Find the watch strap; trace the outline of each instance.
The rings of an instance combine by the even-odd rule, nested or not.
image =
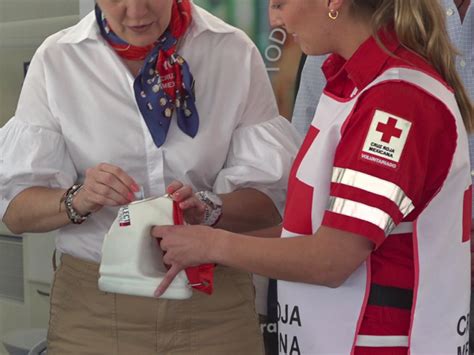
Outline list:
[[[203,219],[201,223],[202,224],[210,226],[215,226],[219,221],[222,215],[222,203],[220,199],[217,195],[210,191],[200,191],[195,194],[198,199],[205,204],[205,208],[204,215]]]

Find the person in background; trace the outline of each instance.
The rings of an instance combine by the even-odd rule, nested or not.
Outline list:
[[[472,100],[474,97],[474,71],[472,65],[474,54],[473,44],[474,40],[474,16],[471,4],[471,0],[440,0],[446,12],[447,27],[448,33],[454,45],[460,54],[456,62],[456,67]],[[321,67],[326,57],[322,56],[308,56],[304,64],[301,74],[301,80],[296,98],[294,110],[291,121],[300,134],[305,135],[314,117],[318,100],[322,93],[326,83],[326,79],[323,74]],[[474,149],[474,145],[470,143],[471,151]],[[474,153],[470,155],[474,157]]]
[[[243,32],[228,25],[187,0],[98,0],[96,9],[74,26],[50,36],[36,52],[25,80],[15,115],[0,131],[0,219],[15,233],[59,230],[55,248],[63,255],[52,286],[47,354],[263,354],[262,338],[254,304],[254,290],[249,273],[221,266],[215,268],[214,292],[211,296],[195,291],[190,300],[178,301],[138,297],[100,292],[97,285],[103,238],[115,218],[119,207],[133,201],[141,186],[146,197],[170,194],[183,210],[187,224],[204,224],[237,232],[244,232],[278,224],[285,197],[288,173],[300,140],[288,121],[280,116],[263,61],[256,47]],[[199,192],[193,201],[184,200],[191,189]]]
[[[159,295],[182,268],[204,262],[217,262],[282,280],[278,282],[280,353],[323,354],[431,354],[466,353],[468,349],[470,234],[472,184],[470,174],[467,134],[473,127],[473,107],[455,67],[456,55],[446,31],[444,8],[430,0],[289,0],[271,0],[286,31],[295,36],[304,52],[309,55],[329,55],[322,68],[327,82],[315,115],[291,172],[281,239],[254,238],[200,226],[159,226],[152,229],[152,236],[160,239],[170,271],[157,291]]]
[[[326,83],[326,79],[321,69],[322,66],[327,56],[308,56],[301,71],[301,79],[291,121],[293,125],[301,135],[305,136],[308,131],[309,126],[314,117],[319,99]]]
[[[304,66],[306,62],[307,56],[306,54],[302,53],[298,66],[298,67],[295,80],[295,86],[296,86],[294,94],[295,99],[295,101],[298,94],[301,81],[302,73]]]

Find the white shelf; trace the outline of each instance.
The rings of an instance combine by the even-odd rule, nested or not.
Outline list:
[[[55,231],[50,233],[34,234],[28,233],[23,236],[23,242],[24,274],[26,282],[37,282],[46,284],[50,284],[53,278],[52,257],[55,246],[55,239],[56,235]]]
[[[1,221],[0,223],[0,235],[15,236],[15,234],[14,234],[10,231],[8,229]]]
[[[49,296],[53,273],[51,262],[56,232],[38,234],[26,233],[20,236],[23,240],[22,245],[23,262],[24,302],[14,301],[2,298],[0,298],[0,340],[2,335],[12,330],[30,328],[47,328],[49,317]],[[8,230],[5,225],[0,223],[0,235],[16,236]],[[4,349],[0,344],[0,355],[4,355]]]

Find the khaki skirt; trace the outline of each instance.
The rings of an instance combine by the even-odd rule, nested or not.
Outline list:
[[[198,355],[263,354],[263,342],[254,305],[254,290],[249,274],[225,267],[218,266],[215,271],[214,294],[211,296],[195,291],[189,300],[163,300],[101,292],[98,288],[98,271],[99,265],[66,255],[62,255],[61,264],[55,273],[51,297],[51,305],[48,335],[48,355],[81,354],[153,354],[180,355],[189,354]]]

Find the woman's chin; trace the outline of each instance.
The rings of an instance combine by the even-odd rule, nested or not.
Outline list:
[[[134,46],[145,46],[149,45],[154,44],[156,40],[160,37],[161,33],[160,35],[153,33],[134,33],[132,32],[123,38],[126,42]]]
[[[305,54],[309,56],[319,56],[328,54],[328,52],[326,51],[321,50],[321,48],[315,48],[311,46],[307,45],[300,41],[299,43],[301,51]]]

